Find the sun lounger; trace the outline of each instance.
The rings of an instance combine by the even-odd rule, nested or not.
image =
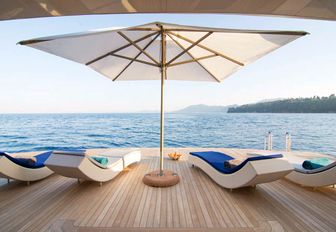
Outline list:
[[[229,168],[225,164],[229,161],[235,158],[220,152],[208,151],[210,152],[191,152],[189,158],[189,162],[193,165],[198,167],[213,179],[216,183],[225,188],[232,189],[250,186],[254,186],[258,184],[277,180],[285,176],[293,170],[292,166],[285,160],[281,154],[262,156],[258,156],[250,157],[241,162],[239,165]]]
[[[115,150],[108,153],[104,153],[100,154],[98,159],[95,158],[86,154],[85,151],[55,151],[46,162],[46,166],[52,170],[56,173],[60,175],[72,178],[77,178],[79,182],[79,180],[85,180],[96,181],[102,183],[110,180],[117,176],[121,171],[131,164],[141,161],[141,152],[138,150]],[[107,163],[101,163],[98,161],[107,159]]]
[[[294,167],[294,171],[287,175],[286,178],[287,179],[293,182],[303,186],[312,187],[318,187],[334,185],[336,184],[336,161],[329,163],[331,164],[314,169],[305,169],[302,165],[304,161],[301,161],[301,164],[297,162],[292,164]]]
[[[43,179],[47,177],[53,173],[51,170],[44,165],[45,161],[48,159],[52,152],[47,152],[30,157],[16,157],[0,151],[0,177],[5,178],[14,180],[25,181],[29,184],[31,181],[35,181]]]

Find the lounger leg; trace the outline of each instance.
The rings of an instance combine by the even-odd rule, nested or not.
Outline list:
[[[79,185],[80,183],[80,179],[78,177],[77,182]]]
[[[26,185],[27,183],[27,186],[30,186],[30,181],[27,181]]]
[[[10,179],[7,179],[7,183],[9,184],[10,183]]]
[[[101,188],[103,184],[102,182],[99,182],[100,186]]]
[[[230,192],[234,191],[232,190],[234,189],[230,188]]]

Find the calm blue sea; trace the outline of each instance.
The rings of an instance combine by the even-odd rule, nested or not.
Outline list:
[[[285,149],[285,133],[289,132],[292,136],[292,149],[314,151],[336,155],[336,114],[166,114],[165,139],[165,147],[218,147],[264,149],[264,138],[268,131],[272,131],[273,137],[273,148],[278,149]],[[0,150],[9,152],[36,151],[70,148],[76,149],[81,148],[141,147],[159,147],[159,114],[117,114],[14,114],[0,115]]]

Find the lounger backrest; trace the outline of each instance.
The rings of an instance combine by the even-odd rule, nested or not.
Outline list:
[[[23,167],[28,168],[34,169],[44,167],[44,163],[49,157],[52,153],[51,151],[47,152],[34,156],[36,159],[36,161],[34,165],[30,165],[32,164],[30,162],[26,162],[24,158],[16,158],[6,153],[2,152],[0,152],[1,157],[2,156],[4,156],[11,161],[16,164]],[[27,158],[29,158],[28,156]]]

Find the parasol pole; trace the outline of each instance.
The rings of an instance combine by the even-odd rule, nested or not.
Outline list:
[[[166,56],[167,52],[166,43],[166,38],[167,34],[165,30],[161,24],[156,24],[160,29],[159,34],[161,37],[160,43],[161,47],[160,51],[161,59],[159,65],[161,77],[161,98],[160,121],[160,156],[159,163],[160,167],[159,170],[156,170],[147,174],[143,178],[143,183],[150,186],[155,187],[165,187],[172,186],[179,183],[180,179],[177,173],[169,170],[164,170],[163,161],[164,161],[163,157],[164,141],[164,84],[167,77],[167,65]]]
[[[166,35],[164,31],[162,25],[161,27],[161,70],[160,68],[161,74],[161,100],[160,119],[160,176],[164,175],[163,168],[163,159],[164,139],[164,84],[166,77]]]

